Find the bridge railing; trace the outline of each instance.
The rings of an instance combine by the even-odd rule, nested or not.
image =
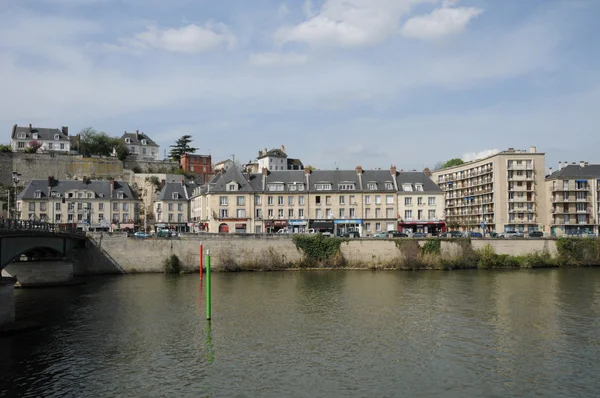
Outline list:
[[[81,235],[85,236],[85,232],[77,229],[77,228],[70,225],[48,223],[45,222],[0,218],[0,231],[19,232],[29,231],[30,232],[42,232],[65,233]]]

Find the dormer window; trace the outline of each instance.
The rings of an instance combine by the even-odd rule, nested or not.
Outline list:
[[[412,186],[411,184],[403,184],[403,188],[402,186],[403,191],[413,191]]]
[[[367,189],[370,190],[377,190],[377,183],[375,182],[370,182],[368,183],[367,184]]]
[[[130,144],[131,142],[130,138],[125,138],[125,142],[126,144]]]
[[[283,183],[270,183],[269,185],[268,183],[267,190],[270,191],[284,191],[284,187]]]
[[[41,191],[35,191],[34,194],[34,198],[41,198]]]
[[[342,184],[338,184],[338,189],[343,191],[344,190],[355,190],[355,184],[353,183],[340,183]]]
[[[147,143],[146,139],[142,139],[141,142],[142,145],[147,145]]]
[[[385,189],[388,190],[393,190],[394,188],[393,183],[391,182],[385,182]]]
[[[55,134],[54,136],[54,140],[59,140],[60,138],[59,134]]]
[[[38,134],[37,133],[33,133],[32,137],[35,141],[36,140],[38,139]]]
[[[230,191],[235,191],[236,189],[236,185],[238,185],[234,183],[230,183],[229,185],[228,183],[227,190]]]
[[[319,190],[317,191],[324,190],[331,190],[332,188],[332,184],[330,183],[317,183],[319,184],[315,184],[315,190]]]
[[[93,193],[92,192],[88,192],[87,194],[87,198],[93,198]]]
[[[421,184],[415,184],[416,191],[423,191],[423,185]]]
[[[123,199],[124,197],[124,193],[122,192],[117,192],[117,199]]]
[[[172,199],[177,199],[179,198],[179,194],[177,193],[172,193]]]
[[[26,134],[24,133],[19,133],[17,136],[18,139],[24,139],[26,138]]]

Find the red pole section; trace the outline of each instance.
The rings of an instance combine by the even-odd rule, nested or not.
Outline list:
[[[200,258],[199,263],[200,279],[204,278],[203,277],[203,247],[201,242],[200,247]]]

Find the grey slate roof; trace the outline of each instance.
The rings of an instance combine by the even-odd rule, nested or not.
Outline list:
[[[33,140],[33,134],[36,133],[38,134],[38,140],[51,141],[56,141],[54,136],[58,133],[59,137],[58,141],[64,142],[69,141],[69,136],[64,134],[61,129],[55,128],[48,128],[32,127],[31,130],[28,126],[26,127],[20,127],[18,126],[13,128],[12,139],[17,139],[18,134],[25,133],[25,139],[29,140]]]
[[[180,181],[178,182],[167,182],[160,192],[157,198],[158,201],[185,201],[190,199],[193,190],[186,184]],[[172,197],[174,193],[178,194],[176,199]]]
[[[554,172],[546,177],[546,179],[561,179],[584,178],[600,178],[600,165],[589,165],[582,167],[578,165],[568,165],[559,170],[554,171]]]
[[[153,146],[158,147],[158,145],[144,133],[138,133],[136,137],[136,133],[127,133],[127,132],[122,135],[121,139],[125,141],[125,137],[130,139],[130,144],[133,145],[142,145],[141,142],[142,139],[145,139],[148,143],[144,146]]]
[[[359,178],[355,170],[315,170],[311,172],[309,182],[310,186],[304,191],[315,192],[369,192],[396,192],[395,188],[391,190],[385,190],[385,182],[395,182],[389,170],[363,170],[361,187]],[[209,183],[211,192],[226,192],[226,184],[235,180],[241,187],[240,192],[263,192],[263,173],[242,173],[236,168],[231,168],[225,173],[217,173]],[[415,184],[423,184],[423,192],[429,192],[442,193],[441,188],[422,172],[397,172],[395,178],[397,182],[399,192],[403,191],[402,184],[411,184],[412,191],[416,191]],[[305,170],[286,170],[284,171],[268,171],[265,187],[270,183],[284,183],[286,186],[291,183],[306,183]],[[355,191],[341,191],[337,188],[339,183],[355,183]],[[326,191],[316,190],[315,184],[332,183],[332,189]],[[377,183],[377,190],[368,190],[366,185],[371,182]]]
[[[265,154],[264,152],[261,157],[260,155],[257,159],[260,159],[266,157],[272,157],[287,158],[287,154],[280,149],[270,149],[272,150],[268,150]]]
[[[96,193],[96,198],[110,198],[110,182],[107,180],[90,180],[86,182],[82,180],[58,180],[54,179],[52,185],[52,192],[59,193],[61,198],[66,198],[66,192],[74,190],[90,190]],[[35,199],[35,191],[41,191],[41,199],[48,198],[48,180],[32,180],[18,196],[18,198],[27,200],[31,199]],[[121,181],[114,181],[113,199],[117,199],[117,192],[123,192],[123,200],[139,199],[128,183]]]

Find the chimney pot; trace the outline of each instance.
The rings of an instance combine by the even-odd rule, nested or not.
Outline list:
[[[560,171],[562,168],[562,163],[560,160],[558,163],[558,170]]]
[[[310,167],[306,166],[304,169],[305,173],[305,175],[307,175],[311,173],[311,171]]]
[[[30,132],[32,129],[32,125],[33,124],[29,123],[29,128]]]
[[[139,139],[139,130],[136,130],[136,134],[135,132],[136,136],[136,139]]]
[[[585,167],[585,162],[584,161],[580,161],[580,167],[583,167],[581,168]]]
[[[552,174],[553,170],[553,168],[551,167],[549,167],[549,174]]]
[[[266,146],[264,149],[264,153],[266,156],[267,152],[268,152]]]
[[[396,176],[397,172],[397,170],[396,166],[392,165],[390,167],[390,171],[392,176]]]
[[[281,147],[281,151],[285,153],[285,147],[282,143]]]
[[[537,150],[536,146],[531,146],[530,149],[530,153],[536,153],[537,151]]]
[[[63,135],[68,136],[68,127],[66,126],[62,126],[62,131]]]
[[[268,175],[268,169],[264,167],[262,169],[262,175],[264,176]]]
[[[357,174],[362,174],[363,170],[361,165],[357,165],[355,171],[356,169]]]

